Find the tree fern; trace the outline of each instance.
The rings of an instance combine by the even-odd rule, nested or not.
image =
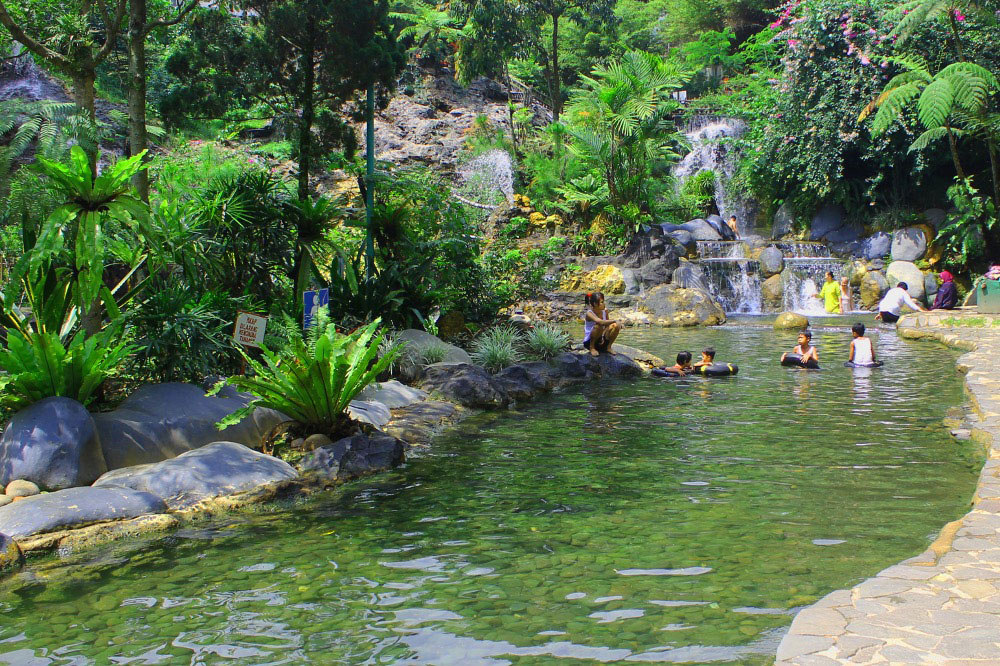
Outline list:
[[[940,139],[945,138],[948,134],[948,129],[944,127],[940,126],[924,131],[909,147],[907,152],[913,152],[925,149],[931,143]],[[954,127],[951,132],[956,136],[960,136],[962,131]]]
[[[954,89],[949,79],[936,77],[922,92],[917,102],[918,118],[923,125],[930,129],[942,126],[945,122],[954,104]]]

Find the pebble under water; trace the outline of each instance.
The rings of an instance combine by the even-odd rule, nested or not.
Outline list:
[[[289,663],[553,664],[614,662],[767,664],[797,609],[924,549],[943,524],[966,512],[981,462],[972,445],[953,440],[941,422],[948,407],[962,404],[961,380],[953,366],[957,353],[931,343],[901,341],[889,328],[874,335],[883,370],[843,369],[850,334],[844,326],[816,331],[823,371],[781,368],[776,358],[795,344],[795,335],[758,327],[727,326],[720,329],[627,331],[622,340],[672,360],[677,350],[715,346],[718,360],[739,363],[739,377],[593,383],[568,389],[516,411],[473,416],[396,470],[311,498],[196,523],[165,538],[121,542],[67,557],[41,559],[0,583],[0,663],[50,664]]]

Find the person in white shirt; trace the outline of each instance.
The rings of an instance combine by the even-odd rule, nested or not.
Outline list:
[[[886,294],[880,302],[878,306],[879,314],[875,317],[887,323],[894,323],[898,321],[900,317],[902,307],[904,304],[916,311],[926,311],[926,309],[917,303],[907,292],[908,286],[906,282],[899,282],[896,287],[889,289]]]
[[[850,352],[848,362],[856,366],[862,367],[873,366],[877,365],[873,344],[871,339],[865,336],[865,326],[859,322],[852,325],[852,340],[850,344]]]

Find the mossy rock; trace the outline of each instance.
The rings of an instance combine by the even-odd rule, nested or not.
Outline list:
[[[776,319],[773,326],[776,329],[805,329],[809,323],[806,317],[798,313],[786,311],[780,314]]]

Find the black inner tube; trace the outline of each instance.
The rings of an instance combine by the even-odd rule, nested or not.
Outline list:
[[[706,376],[725,376],[736,375],[740,369],[735,364],[725,363],[713,363],[708,365],[702,366],[695,368],[696,373]]]
[[[883,361],[875,361],[870,364],[857,364],[850,361],[844,362],[844,367],[855,368],[877,368],[883,366]]]
[[[671,370],[664,368],[656,368],[651,371],[651,376],[661,377],[674,378],[682,376],[679,372]]]
[[[803,364],[801,360],[801,355],[792,353],[788,353],[781,362],[781,365],[788,367],[803,367],[813,369],[819,369],[819,365],[812,357],[807,363]]]

